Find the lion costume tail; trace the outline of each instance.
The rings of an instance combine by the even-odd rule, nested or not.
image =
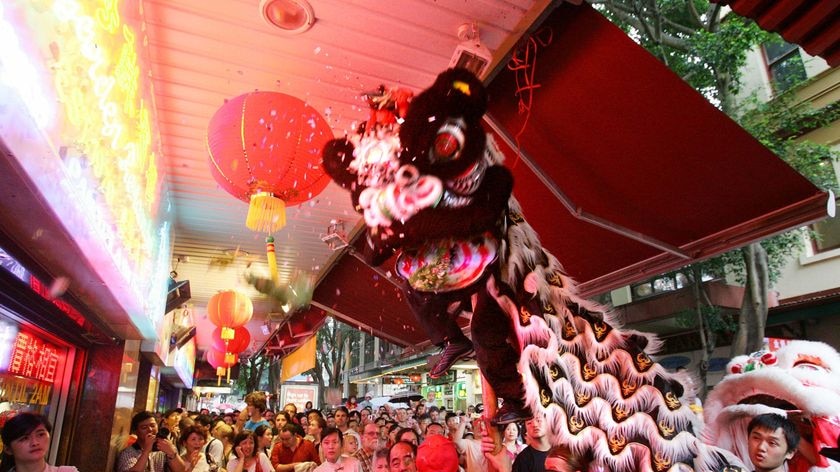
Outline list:
[[[510,197],[506,234],[502,255],[503,279],[514,291],[518,300],[506,300],[511,314],[522,351],[518,367],[525,387],[527,403],[534,413],[546,415],[550,443],[567,448],[579,462],[614,472],[688,470],[706,471],[735,470],[743,466],[735,456],[699,441],[692,425],[696,418],[688,403],[696,393],[686,390],[683,375],[670,373],[648,355],[660,349],[661,342],[651,334],[622,329],[619,321],[606,307],[578,297],[574,282],[566,275],[557,259],[541,247],[537,234],[523,218],[518,202]]]

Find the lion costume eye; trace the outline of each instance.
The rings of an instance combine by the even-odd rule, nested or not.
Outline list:
[[[430,159],[432,163],[446,163],[458,159],[462,152],[465,140],[464,132],[465,124],[461,118],[447,120],[439,129],[430,152]]]
[[[822,372],[827,372],[827,370],[824,366],[806,361],[798,361],[794,366],[795,369]]]

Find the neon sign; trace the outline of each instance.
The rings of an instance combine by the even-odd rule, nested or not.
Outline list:
[[[118,297],[127,300],[124,306],[146,337],[154,336],[154,327],[162,320],[166,293],[165,281],[170,257],[169,228],[159,214],[162,185],[158,166],[157,139],[153,127],[152,90],[150,81],[141,79],[141,57],[137,49],[145,44],[145,35],[122,20],[120,0],[53,0],[49,9],[43,7],[49,2],[16,2],[5,11],[0,7],[0,82],[15,80],[11,85],[56,151],[54,158],[60,165],[51,167],[49,172],[30,172],[31,177],[44,180],[43,186],[60,189],[60,198],[73,202],[73,213],[62,212],[64,222],[85,252],[96,263],[105,259],[113,263],[99,274],[118,275],[126,283],[112,285]],[[43,93],[42,76],[52,78],[52,93]]]
[[[13,344],[8,366],[7,373],[51,383],[55,381],[56,371],[61,354],[58,347],[32,335],[24,332],[19,332]]]

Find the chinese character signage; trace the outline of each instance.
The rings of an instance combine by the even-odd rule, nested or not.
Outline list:
[[[13,374],[50,383],[54,383],[61,353],[58,347],[44,341],[30,334],[19,331],[13,343],[7,370],[8,374]]]

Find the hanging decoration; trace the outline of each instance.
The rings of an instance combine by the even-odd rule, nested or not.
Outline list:
[[[216,369],[217,381],[217,386],[219,386],[223,376],[227,375],[227,380],[230,381],[230,368],[237,363],[235,359],[231,360],[225,353],[212,348],[206,351],[206,357],[207,361],[212,367]]]
[[[208,318],[210,322],[217,326],[213,333],[214,345],[217,337],[221,344],[214,355],[218,365],[214,365],[217,371],[219,378],[226,373],[229,381],[230,375],[230,367],[236,363],[236,353],[230,349],[231,346],[238,347],[243,342],[242,351],[250,344],[250,334],[244,326],[253,317],[253,304],[247,296],[235,290],[224,290],[212,296],[207,305]],[[210,359],[212,348],[208,353],[208,363]],[[218,355],[222,356],[221,361],[217,359]]]
[[[222,336],[226,328],[217,327],[212,333],[213,349],[224,354],[224,363],[227,365],[232,365],[236,363],[238,358],[238,354],[244,351],[250,345],[251,337],[250,333],[246,327],[242,326],[228,330],[228,333],[232,332],[232,337],[226,338]],[[227,373],[229,380],[229,367]]]
[[[300,99],[283,93],[255,91],[230,99],[214,114],[209,123],[207,139],[210,171],[219,185],[235,197],[250,204],[245,226],[254,231],[269,234],[279,231],[286,223],[285,207],[305,202],[316,196],[325,188],[329,181],[320,164],[320,153],[327,141],[333,138],[332,130],[320,114]],[[272,269],[272,279],[276,279],[276,269]]]

